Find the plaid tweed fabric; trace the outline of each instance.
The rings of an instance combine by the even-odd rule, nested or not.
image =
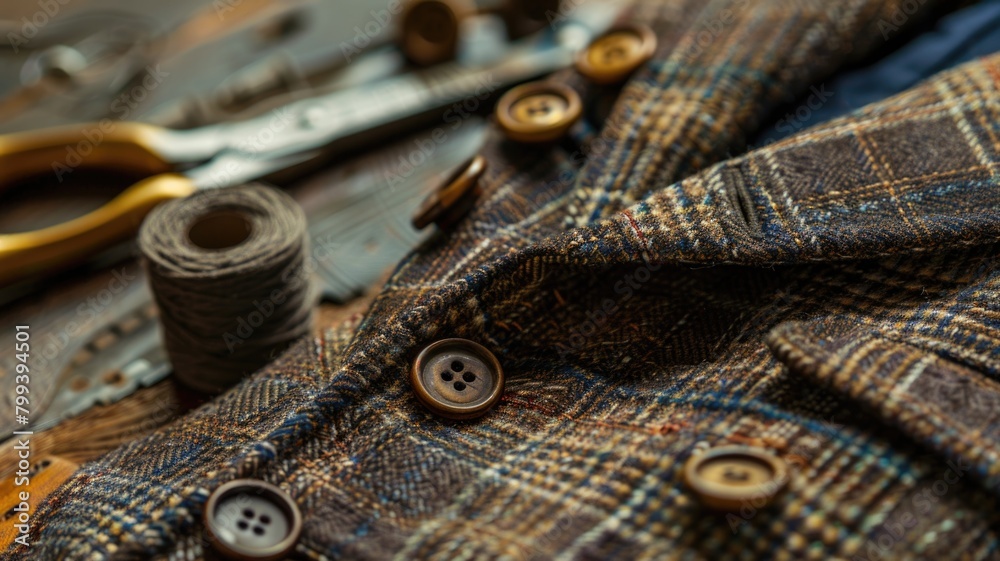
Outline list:
[[[306,523],[297,554],[311,559],[571,559],[764,558],[790,559],[997,558],[1000,517],[1000,259],[1000,55],[947,72],[905,94],[775,144],[720,162],[772,109],[882,41],[878,26],[927,1],[693,1],[636,5],[634,17],[656,23],[661,54],[626,86],[611,111],[576,127],[567,143],[545,150],[511,145],[495,135],[485,149],[490,165],[477,206],[456,231],[438,236],[404,261],[365,315],[300,344],[238,387],[169,427],[85,466],[45,504],[32,537],[35,547],[7,552],[10,559],[194,559],[202,552],[200,512],[213,488],[236,477],[262,478],[287,490],[300,506]],[[498,408],[477,421],[457,422],[437,418],[415,402],[405,372],[422,346],[449,335],[480,341],[496,353],[509,379]],[[680,468],[694,451],[728,443],[766,447],[792,465],[790,486],[772,505],[720,516],[703,508],[681,479]],[[711,41],[698,42],[700,31],[719,28]]]

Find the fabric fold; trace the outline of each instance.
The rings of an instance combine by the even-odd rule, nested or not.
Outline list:
[[[783,141],[719,164],[695,176],[658,188],[643,200],[603,223],[571,233],[555,245],[572,244],[593,255],[595,245],[583,240],[610,238],[609,231],[630,232],[633,240],[648,251],[647,259],[657,262],[712,264],[732,263],[756,266],[872,258],[901,253],[938,251],[994,242],[1000,234],[1000,54],[966,64],[929,80],[917,88]]]
[[[916,442],[940,454],[952,469],[971,474],[993,493],[1000,496],[1000,383],[979,371],[909,343],[863,328],[850,330],[833,337],[819,335],[810,326],[792,323],[783,325],[773,331],[768,342],[777,357],[795,374],[830,388],[861,405],[888,425],[897,427]],[[1000,356],[1000,345],[991,350],[994,356]]]

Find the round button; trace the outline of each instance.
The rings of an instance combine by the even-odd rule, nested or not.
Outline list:
[[[455,223],[470,209],[475,198],[478,194],[477,184],[479,179],[485,171],[487,165],[484,157],[477,155],[472,158],[459,167],[438,189],[426,198],[413,218],[412,223],[416,229],[423,229],[432,223],[436,223],[443,228]]]
[[[763,449],[743,446],[726,446],[707,450],[688,459],[684,467],[684,478],[703,504],[713,509],[730,512],[739,510],[745,504],[750,503],[756,508],[761,508],[760,503],[769,504],[788,482],[787,468],[784,461]]]
[[[546,82],[533,82],[516,87],[510,90],[499,99],[495,111],[499,125],[510,139],[521,142],[530,143],[550,142],[563,136],[570,127],[580,117],[582,110],[582,103],[578,94],[571,88],[561,84]]]
[[[216,489],[206,503],[203,519],[213,548],[225,558],[242,561],[254,560],[271,561],[284,558],[293,551],[302,531],[302,518],[296,503],[280,488],[262,481],[246,479],[230,481]]]
[[[469,340],[456,338],[440,340],[424,348],[413,363],[410,375],[410,381],[416,396],[426,407],[436,414],[453,419],[469,419],[482,416],[500,400],[504,387],[504,375],[501,367],[495,356],[483,346]]]
[[[655,34],[646,26],[639,24],[617,27],[595,39],[589,46],[578,54],[576,62],[576,70],[593,82],[603,85],[621,82],[637,68],[649,60],[654,54],[657,42]]]
[[[433,65],[453,59],[457,51],[459,40],[459,30],[461,21],[476,10],[468,0],[411,0],[405,5],[401,20],[402,24],[400,44],[403,53],[413,62],[419,65]]]

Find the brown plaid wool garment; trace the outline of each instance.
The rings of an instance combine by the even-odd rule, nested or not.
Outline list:
[[[202,508],[215,487],[235,478],[257,478],[276,484],[296,500],[305,522],[296,555],[310,559],[882,559],[975,559],[1000,557],[1000,252],[1000,55],[946,72],[894,98],[729,160],[771,111],[884,44],[886,23],[900,30],[934,14],[932,0],[691,0],[635,4],[629,17],[651,24],[661,41],[657,56],[617,92],[594,88],[569,71],[553,78],[581,90],[587,115],[563,142],[549,148],[523,147],[492,134],[483,152],[489,163],[477,205],[453,231],[440,233],[404,260],[363,317],[305,341],[224,395],[157,432],[85,465],[42,506],[31,538],[35,546],[7,551],[6,559],[194,559],[202,556]],[[494,351],[508,376],[504,397],[490,413],[475,421],[447,421],[417,403],[408,381],[408,367],[423,346],[448,336],[471,339]],[[683,480],[680,469],[695,451],[731,444],[765,448],[790,465],[790,483],[770,505],[722,515],[706,508]]]

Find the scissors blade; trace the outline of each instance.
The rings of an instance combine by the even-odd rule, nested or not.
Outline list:
[[[201,189],[211,189],[237,185],[268,176],[276,172],[289,169],[306,162],[313,161],[319,158],[321,154],[319,150],[314,150],[288,154],[283,156],[262,159],[249,156],[244,153],[226,152],[204,165],[187,172],[187,176]]]

